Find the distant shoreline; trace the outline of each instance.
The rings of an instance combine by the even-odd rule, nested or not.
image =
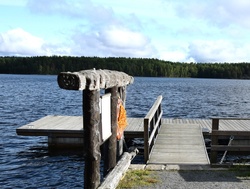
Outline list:
[[[151,58],[135,58],[113,57],[102,58],[100,57],[91,57],[51,56],[21,57],[13,57],[0,57],[0,74],[28,74],[51,75],[57,75],[61,72],[71,71],[71,72],[90,69],[107,69],[121,71],[136,77],[157,77],[180,78],[205,78],[228,79],[250,79],[250,63],[245,62],[239,63],[193,63],[175,62],[167,61]]]

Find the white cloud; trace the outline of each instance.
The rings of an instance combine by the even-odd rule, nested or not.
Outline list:
[[[106,56],[123,57],[154,57],[156,52],[149,39],[141,33],[134,31],[129,30],[123,27],[118,27],[113,25],[108,27],[103,28],[97,31],[93,31],[88,33],[86,32],[81,33],[78,31],[73,38],[73,39],[78,46],[78,55],[93,56],[103,56],[108,57]]]
[[[249,53],[248,53],[250,49],[250,45],[246,45],[236,44],[229,41],[221,40],[208,41],[204,40],[197,40],[190,44],[190,54],[189,56],[193,58],[196,62],[231,62],[236,63],[240,62],[249,61],[250,59]]]
[[[4,33],[0,34],[1,37],[0,42],[0,51],[2,55],[6,54],[13,55],[33,55],[40,54],[41,52],[41,47],[43,44],[44,43],[43,40],[37,37],[33,36],[27,32],[20,28],[18,28],[16,29],[10,30]]]
[[[191,62],[195,62],[195,60],[191,57],[192,58],[188,57],[187,58],[187,53],[185,51],[175,50],[176,51],[171,51],[163,52],[165,51],[160,52],[160,59],[165,60],[171,61],[174,62],[186,62],[190,63]]]
[[[125,49],[129,48],[136,49],[144,49],[144,48],[149,42],[149,40],[141,33],[133,31],[131,31],[126,28],[118,28],[114,26],[111,27],[99,33],[100,40],[107,46],[113,48],[121,48]]]
[[[60,47],[58,43],[58,45],[54,45],[47,43],[42,39],[38,37],[34,36],[20,28],[16,28],[3,33],[0,33],[0,55],[3,56],[27,56],[48,55],[53,55],[57,54],[60,55],[69,54],[69,49],[68,49],[64,47]]]

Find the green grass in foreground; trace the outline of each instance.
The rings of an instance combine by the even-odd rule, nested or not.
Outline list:
[[[153,171],[143,170],[129,170],[126,174],[124,178],[121,180],[117,188],[117,189],[128,188],[132,188],[140,186],[148,186],[154,183],[160,182],[159,181],[155,175]]]
[[[230,171],[234,171],[238,177],[248,177],[249,179],[250,175],[250,168],[249,166],[239,165],[238,166],[236,165],[229,169]]]

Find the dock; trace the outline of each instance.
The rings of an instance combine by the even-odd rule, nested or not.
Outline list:
[[[154,145],[152,149],[148,164],[188,164],[195,165],[193,164],[204,165],[209,165],[210,163],[204,141],[202,130],[199,124],[163,124],[157,137]]]
[[[27,124],[16,129],[16,131],[18,135],[27,136],[35,136],[62,137],[83,137],[84,130],[83,127],[83,116],[67,116],[53,115],[49,115],[44,117],[33,122]],[[127,121],[128,121],[128,125],[125,131],[125,133],[126,137],[131,138],[143,138],[143,130],[144,132],[143,123],[143,118],[128,118]]]
[[[49,115],[27,124],[16,129],[17,135],[30,136],[61,136],[68,137],[66,136],[75,137],[83,137],[83,116],[69,116],[53,115]],[[124,133],[126,138],[143,138],[144,126],[144,118],[135,118],[127,117],[128,125]],[[162,118],[162,124],[199,124],[201,127],[203,132],[211,132],[212,126],[212,120],[208,119],[184,119],[166,118]],[[236,129],[242,130],[246,129],[245,124],[238,124],[239,120],[236,124],[238,125]],[[221,123],[223,128],[230,130],[230,127],[222,125],[227,124],[222,121]]]
[[[152,150],[148,163],[153,164],[209,164],[209,160],[206,153],[206,148],[204,144],[204,140],[203,135],[210,135],[212,130],[212,119],[186,119],[166,118],[162,118],[162,125]],[[17,135],[30,136],[46,136],[49,138],[48,142],[53,143],[55,139],[60,142],[63,138],[67,138],[67,142],[71,138],[75,144],[76,142],[83,143],[83,116],[69,116],[49,115],[16,129]],[[124,133],[126,138],[144,138],[144,118],[128,118],[128,125]],[[220,120],[220,126],[223,130],[250,131],[250,120],[244,120],[239,119],[235,120]]]

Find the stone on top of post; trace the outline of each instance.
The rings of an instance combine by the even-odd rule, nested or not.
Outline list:
[[[110,70],[97,70],[93,69],[91,70],[84,70],[76,72],[61,72],[58,76],[57,80],[60,88],[70,90],[93,90],[106,89],[111,88],[115,86],[120,87],[126,86],[133,83],[134,80],[133,77],[123,72],[116,71]]]

